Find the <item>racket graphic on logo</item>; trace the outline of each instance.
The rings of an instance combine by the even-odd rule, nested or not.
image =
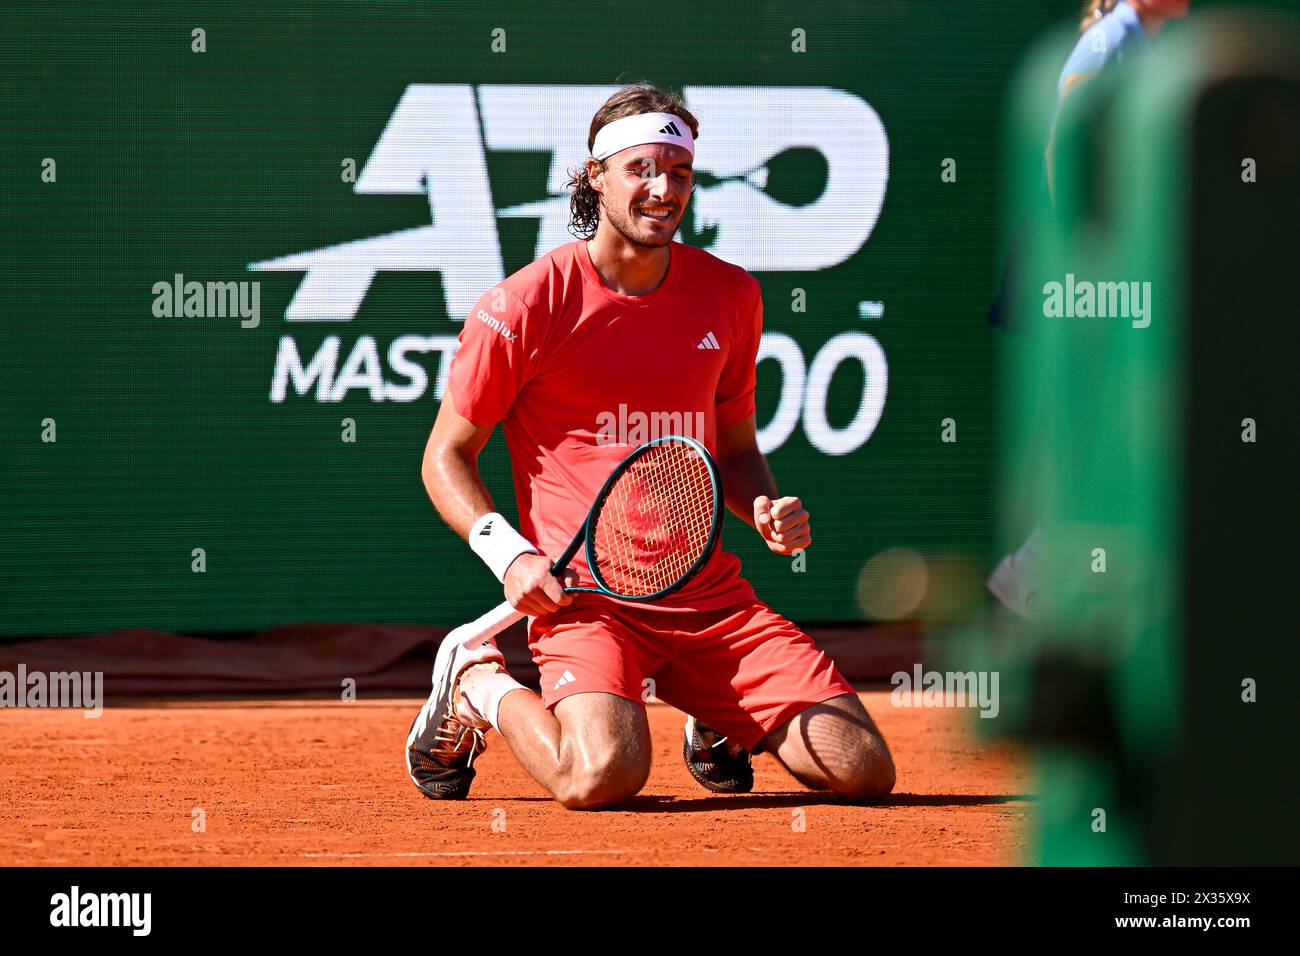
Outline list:
[[[609,476],[569,546],[552,565],[551,573],[559,578],[583,545],[595,586],[564,587],[566,592],[600,593],[625,600],[650,602],[668,596],[683,587],[708,561],[718,542],[724,498],[720,471],[705,447],[693,438],[670,436],[646,442],[624,458]],[[477,619],[455,628],[443,639],[472,645],[489,639],[526,616],[507,601]]]

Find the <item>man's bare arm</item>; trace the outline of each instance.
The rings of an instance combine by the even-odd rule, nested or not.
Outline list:
[[[457,413],[449,391],[444,397],[425,449],[421,474],[426,491],[443,520],[463,539],[468,540],[470,529],[479,518],[495,510],[479,472],[477,460],[496,424],[479,426]],[[550,573],[551,563],[547,556],[524,553],[515,558],[505,572],[504,591],[506,599],[517,609],[531,615],[550,613],[572,602],[572,596],[564,592],[559,581]],[[566,576],[570,584],[576,583],[576,576],[570,570]]]
[[[421,470],[421,476],[429,498],[444,521],[463,539],[467,539],[471,527],[480,516],[495,510],[478,470],[477,459],[495,427],[495,423],[482,426],[476,425],[456,412],[450,391],[444,397],[424,452]]]
[[[744,420],[718,428],[717,439],[718,466],[723,479],[728,509],[759,531],[771,551],[788,555],[811,544],[809,516],[798,497],[779,498],[775,480],[757,443],[755,419],[751,416]]]
[[[755,420],[753,416],[728,426],[719,426],[717,434],[718,465],[722,476],[728,509],[751,526],[755,526],[754,501],[761,496],[776,499],[777,486],[765,459],[757,445]]]

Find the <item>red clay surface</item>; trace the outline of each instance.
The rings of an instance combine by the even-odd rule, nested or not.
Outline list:
[[[425,799],[406,778],[402,757],[405,734],[422,700],[110,703],[99,719],[85,719],[80,711],[0,710],[4,758],[0,765],[0,865],[620,865],[995,865],[1025,863],[1030,772],[1015,750],[978,741],[967,731],[970,711],[892,708],[886,690],[861,695],[892,748],[899,771],[896,792],[880,806],[851,806],[803,789],[768,755],[756,759],[756,792],[738,796],[711,795],[692,781],[680,757],[681,713],[665,705],[650,705],[655,767],[641,796],[620,809],[586,812],[565,811],[524,775],[500,736],[491,733],[469,801],[437,802]],[[205,829],[196,833],[195,808],[202,808]]]

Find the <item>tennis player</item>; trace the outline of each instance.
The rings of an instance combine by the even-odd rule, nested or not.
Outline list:
[[[679,97],[642,83],[618,91],[596,112],[587,135],[591,156],[570,181],[574,241],[555,249],[484,295],[467,319],[423,461],[422,479],[437,511],[503,583],[506,600],[530,616],[529,647],[542,676],[540,697],[507,674],[501,652],[491,642],[446,657],[445,694],[435,691],[413,724],[407,743],[409,775],[427,796],[443,799],[466,796],[487,728],[497,728],[525,770],[567,808],[586,809],[620,803],[638,792],[647,780],[652,756],[645,701],[651,693],[688,713],[713,736],[739,751],[772,753],[802,784],[860,802],[891,791],[896,774],[886,744],[851,687],[805,633],[757,599],[735,556],[719,548],[687,586],[652,606],[591,594],[567,595],[549,569],[581,523],[606,477],[639,441],[609,440],[610,419],[703,423],[699,438],[719,463],[729,509],[755,528],[773,554],[788,555],[811,544],[809,515],[797,497],[781,496],[756,441],[754,387],[763,311],[759,283],[742,269],[673,240],[691,196],[698,122]],[[477,471],[477,458],[497,424],[503,424],[519,511],[517,531],[494,507]],[[582,553],[571,564],[569,583],[593,583]]]

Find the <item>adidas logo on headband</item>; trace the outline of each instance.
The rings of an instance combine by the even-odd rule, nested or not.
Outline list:
[[[597,132],[592,145],[592,156],[598,160],[603,160],[624,149],[634,146],[652,143],[667,143],[683,147],[695,156],[694,137],[685,121],[675,114],[667,113],[645,113],[620,118],[607,124]]]

